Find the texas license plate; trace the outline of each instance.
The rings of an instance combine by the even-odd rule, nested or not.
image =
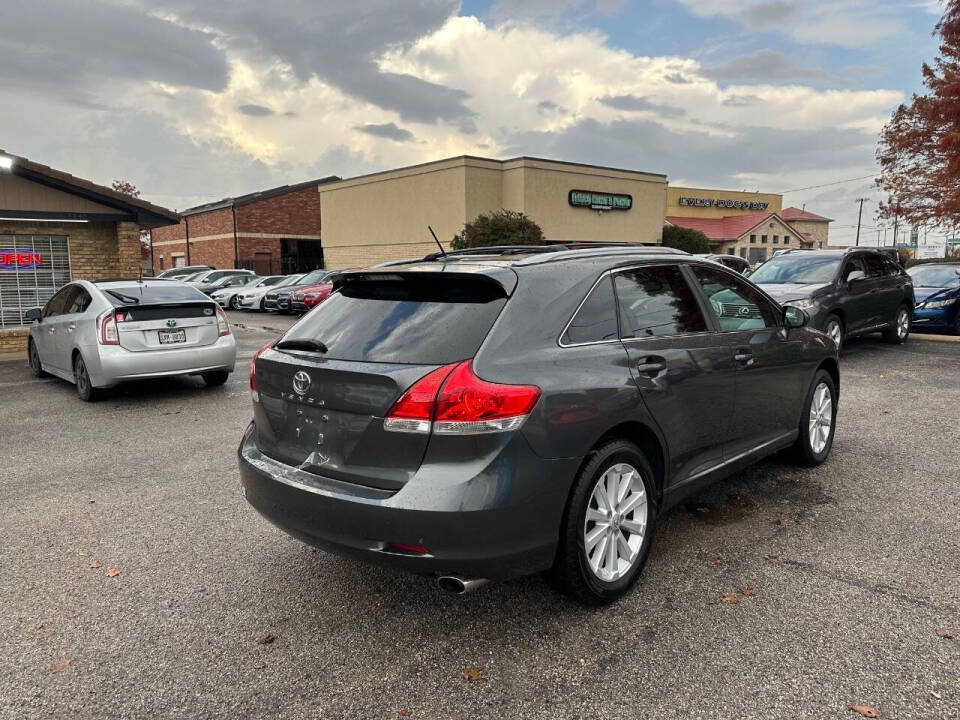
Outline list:
[[[176,330],[159,330],[159,340],[160,344],[167,344],[182,343],[186,342],[186,334],[184,329],[180,329]]]

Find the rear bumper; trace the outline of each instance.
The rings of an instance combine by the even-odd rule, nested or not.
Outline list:
[[[200,347],[133,352],[118,346],[107,346],[99,345],[91,352],[82,351],[93,385],[97,387],[109,387],[122,382],[148,378],[219,371],[233,372],[236,359],[235,337],[231,334],[219,337],[215,343]]]
[[[479,474],[463,477],[465,465],[448,464],[448,475],[427,464],[398,491],[388,491],[324,477],[279,462],[261,454],[256,443],[256,425],[251,423],[238,450],[242,491],[248,502],[271,522],[298,539],[333,552],[426,575],[457,574],[466,577],[498,579],[543,571],[553,564],[566,500],[579,460],[542,460],[536,456],[518,433]],[[427,547],[429,556],[389,550],[388,542],[399,542]]]

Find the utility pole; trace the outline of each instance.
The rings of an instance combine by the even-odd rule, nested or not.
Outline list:
[[[859,203],[858,223],[857,226],[856,242],[855,245],[859,247],[859,243],[861,224],[863,204],[867,199],[862,197],[857,199]]]

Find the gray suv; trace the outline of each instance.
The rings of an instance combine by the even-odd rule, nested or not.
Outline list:
[[[550,569],[564,589],[584,603],[606,603],[628,592],[645,563],[659,518],[673,505],[712,482],[782,449],[810,467],[825,462],[832,445],[839,391],[837,347],[825,334],[807,328],[804,311],[780,306],[742,276],[717,264],[663,248],[527,249],[475,250],[340,275],[327,301],[254,356],[250,378],[254,417],[238,448],[244,497],[265,517],[295,537],[326,549],[437,577],[442,588],[460,594],[488,580]]]
[[[912,280],[903,267],[884,253],[869,249],[852,248],[847,250],[789,251],[776,256],[759,267],[750,275],[750,279],[782,304],[804,309],[811,317],[811,326],[824,331],[840,346],[850,337],[881,331],[885,341],[900,344],[908,339],[915,301]]]

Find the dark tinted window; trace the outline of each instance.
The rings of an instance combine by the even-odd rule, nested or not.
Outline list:
[[[883,260],[885,272],[888,276],[899,276],[902,272],[901,266],[895,261],[888,257],[884,257]]]
[[[884,263],[882,256],[875,254],[867,254],[864,257],[868,277],[882,277],[885,273]]]
[[[726,272],[701,266],[694,266],[693,270],[707,297],[718,322],[721,331],[730,331],[778,327],[777,310],[759,291],[738,277]]]
[[[91,302],[91,297],[87,291],[80,286],[76,286],[74,293],[66,299],[64,313],[81,313],[85,311]]]
[[[503,288],[492,280],[447,278],[437,273],[423,278],[390,280],[367,280],[358,278],[346,283],[284,336],[284,340],[310,338],[324,343],[328,349],[324,356],[331,359],[408,364],[445,364],[473,357],[506,302]]]
[[[43,317],[49,317],[57,315],[64,314],[68,299],[72,298],[76,286],[70,285],[63,288],[48,301],[43,310]]]
[[[592,291],[574,317],[562,339],[563,344],[586,343],[617,339],[618,335],[616,308],[611,279],[605,276]]]
[[[176,281],[167,281],[163,283],[119,285],[113,283],[99,288],[114,306],[123,306],[141,304],[174,303],[183,302],[210,302],[209,298],[194,287],[188,286]]]
[[[651,266],[622,272],[615,275],[616,294],[620,310],[622,337],[627,338],[637,338],[695,332],[707,330],[705,321],[691,289],[677,266]]]
[[[862,256],[854,256],[845,263],[841,278],[845,282],[849,277],[852,272],[857,271],[863,272],[866,276],[866,267],[863,262]]]

